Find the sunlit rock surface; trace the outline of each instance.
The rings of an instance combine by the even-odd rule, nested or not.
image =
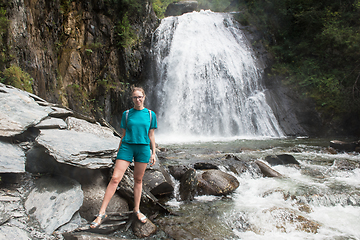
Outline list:
[[[33,99],[29,93],[20,90],[0,83],[0,136],[5,137],[9,137],[14,136],[23,132],[29,127],[35,125],[47,116],[53,110],[49,107],[45,107],[41,106]]]

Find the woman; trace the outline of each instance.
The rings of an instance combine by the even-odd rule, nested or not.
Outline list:
[[[121,123],[122,137],[120,141],[116,162],[112,177],[107,187],[101,207],[97,216],[90,226],[92,228],[96,228],[105,220],[107,216],[105,212],[108,204],[115,192],[117,187],[130,163],[134,160],[134,213],[141,222],[145,223],[147,219],[145,215],[141,213],[139,209],[142,189],[142,179],[148,163],[150,160],[151,166],[155,164],[155,136],[154,131],[157,127],[156,114],[144,107],[145,93],[143,89],[139,87],[134,87],[131,94],[134,105],[132,109],[124,112],[122,118]]]

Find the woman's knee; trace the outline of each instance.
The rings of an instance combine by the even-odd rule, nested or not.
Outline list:
[[[137,184],[142,184],[142,177],[138,177],[134,176],[134,183]]]
[[[111,184],[118,185],[119,184],[121,180],[121,176],[115,176],[113,175],[110,181]]]

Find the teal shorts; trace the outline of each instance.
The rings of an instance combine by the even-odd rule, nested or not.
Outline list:
[[[148,163],[150,159],[151,155],[150,145],[146,144],[133,144],[121,143],[121,145],[116,158],[117,159],[125,160],[130,162],[134,159],[135,162]]]

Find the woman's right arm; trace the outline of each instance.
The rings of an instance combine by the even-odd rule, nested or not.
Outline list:
[[[121,129],[121,134],[120,132],[121,136],[119,146],[117,151],[119,151],[122,141],[122,140],[124,137],[126,133],[126,130],[122,128]]]

